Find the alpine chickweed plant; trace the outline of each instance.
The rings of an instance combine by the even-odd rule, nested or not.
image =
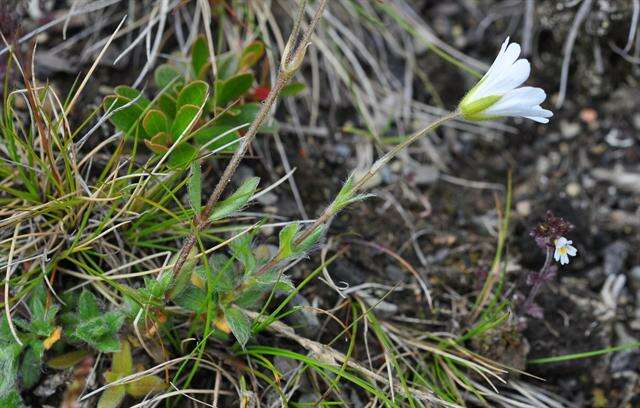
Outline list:
[[[351,204],[367,198],[366,183],[410,144],[447,122],[459,118],[476,121],[518,116],[546,123],[552,112],[539,107],[547,95],[539,88],[521,87],[531,71],[517,44],[506,41],[489,71],[454,110],[403,140],[380,157],[366,172],[351,175],[319,217],[308,225],[300,221],[289,222],[279,231],[277,249],[271,251],[258,244],[257,236],[266,221],[238,225],[238,214],[266,189],[255,176],[241,181],[232,192],[227,192],[231,180],[257,135],[275,130],[270,119],[278,100],[304,90],[300,83],[291,82],[302,66],[313,34],[328,1],[319,0],[308,23],[304,24],[306,1],[302,1],[272,84],[259,77],[267,61],[266,44],[253,38],[240,46],[215,54],[207,36],[194,37],[188,58],[157,66],[147,89],[118,85],[78,126],[68,120],[87,78],[63,101],[48,84],[38,84],[28,65],[22,66],[14,53],[7,67],[21,73],[25,89],[10,91],[6,80],[0,120],[0,155],[2,252],[0,264],[5,271],[0,329],[0,407],[21,406],[20,391],[35,387],[45,366],[55,369],[72,367],[86,355],[104,353],[111,357],[110,370],[101,373],[106,385],[81,397],[85,400],[100,393],[98,407],[118,407],[126,397],[143,398],[178,383],[187,389],[203,361],[208,341],[242,354],[255,335],[273,322],[263,315],[275,293],[296,294],[297,288],[283,271],[318,247],[331,218]],[[563,265],[576,252],[564,235],[554,232],[554,241],[545,241],[548,260],[540,273],[549,275],[550,250]],[[226,164],[211,189],[212,159]],[[149,370],[132,362],[137,352],[144,356],[145,366],[158,364],[161,369]],[[116,132],[94,144],[89,143],[105,127]],[[178,367],[171,376],[158,374],[169,362]],[[172,361],[174,350],[185,352],[186,356]]]

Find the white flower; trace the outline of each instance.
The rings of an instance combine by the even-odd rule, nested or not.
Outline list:
[[[509,37],[503,44],[497,57],[485,75],[467,94],[460,103],[459,108],[464,118],[470,120],[482,120],[493,119],[506,116],[523,117],[542,123],[548,123],[548,118],[554,115],[551,111],[544,109],[539,105],[546,99],[546,93],[540,88],[524,86],[520,87],[528,78],[531,70],[529,62],[525,59],[518,59],[521,51],[520,45],[516,43],[509,44]]]
[[[572,241],[562,237],[555,240],[555,248],[554,257],[555,261],[559,261],[561,265],[565,265],[569,263],[569,256],[577,256],[577,249],[572,246]]]

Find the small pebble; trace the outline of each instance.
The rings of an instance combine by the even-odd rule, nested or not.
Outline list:
[[[526,217],[530,215],[532,210],[532,206],[530,201],[526,200],[522,201],[520,201],[516,203],[516,212],[520,215],[524,217]]]
[[[562,134],[564,138],[570,139],[575,137],[580,133],[581,129],[581,127],[579,123],[564,121],[566,120],[562,120],[560,123],[560,129]]]
[[[566,190],[567,194],[572,197],[575,197],[579,195],[581,191],[581,187],[578,183],[574,182],[567,184]]]

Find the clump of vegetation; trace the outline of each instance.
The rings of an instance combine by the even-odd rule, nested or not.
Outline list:
[[[545,317],[536,300],[558,272],[554,260],[564,266],[578,251],[566,237],[573,225],[550,213],[531,234],[547,258],[539,272],[528,274],[529,295],[525,301],[514,301],[509,252],[514,191],[510,174],[506,186],[475,182],[445,175],[446,165],[431,170],[456,185],[497,191],[495,209],[480,222],[490,231],[482,245],[470,245],[459,251],[426,256],[418,246],[419,231],[406,241],[415,247],[422,269],[418,271],[404,253],[376,242],[332,236],[331,224],[352,207],[377,206],[369,191],[392,165],[393,172],[415,171],[416,159],[399,160],[415,142],[447,125],[473,133],[508,128],[494,122],[509,116],[547,123],[552,116],[543,88],[524,85],[532,70],[518,43],[506,39],[490,67],[435,39],[403,2],[283,1],[280,6],[257,2],[145,0],[131,3],[132,18],[107,13],[103,26],[113,29],[104,39],[87,47],[96,58],[64,95],[55,80],[42,82],[37,67],[38,49],[27,43],[38,32],[18,33],[20,14],[30,13],[64,28],[58,48],[85,40],[94,32],[79,30],[72,17],[111,9],[112,4],[73,5],[64,20],[44,4],[11,10],[0,4],[0,23],[6,48],[0,71],[4,79],[0,121],[0,260],[3,288],[0,295],[0,407],[39,405],[118,407],[197,404],[214,406],[313,405],[456,406],[474,405],[533,406],[563,400],[533,383],[524,375],[529,350],[523,316]],[[282,129],[302,134],[298,110],[310,116],[308,131],[326,139],[338,156],[345,150],[331,134],[313,126],[324,113],[324,100],[331,100],[328,122],[345,113],[359,119],[338,129],[371,147],[358,152],[359,166],[339,174],[323,162],[304,175],[332,172],[332,183],[315,219],[307,219],[287,154],[298,149],[280,139]],[[437,62],[476,81],[461,98],[440,94],[426,73],[417,76],[437,109],[428,108],[427,121],[411,133],[403,120],[417,113],[415,105],[396,111],[406,92],[385,55],[399,46],[398,37],[410,46],[398,54],[416,55],[415,44],[423,44]],[[359,245],[389,256],[416,281],[388,285],[367,280],[349,288],[333,281],[329,269]],[[290,185],[300,216],[253,211],[285,182]],[[108,58],[116,67],[135,50],[143,51],[126,63],[140,70],[110,87],[92,87]],[[274,141],[283,167],[246,171],[241,163],[273,154],[260,138]],[[468,278],[467,269],[482,270],[463,297],[454,291]],[[433,210],[427,197],[407,192],[429,218]],[[310,163],[314,146],[300,145],[298,154]],[[320,306],[302,296],[306,290],[327,301]],[[426,156],[439,163],[432,146],[425,144]],[[555,361],[554,357],[532,360],[536,365]],[[350,106],[336,116],[334,109],[342,103]],[[433,238],[448,245],[458,237]],[[404,73],[410,85],[416,67]],[[600,354],[632,347],[599,349]],[[63,63],[49,55],[44,64]],[[277,106],[284,105],[290,115],[285,117]],[[344,21],[358,22],[354,32]],[[453,284],[445,275],[458,272]],[[143,68],[134,63],[144,54]],[[377,47],[361,47],[364,40]]]

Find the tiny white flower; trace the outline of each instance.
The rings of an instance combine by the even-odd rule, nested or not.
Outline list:
[[[503,43],[499,53],[490,68],[480,81],[471,89],[459,104],[459,109],[465,119],[477,121],[482,120],[494,119],[506,116],[523,117],[542,123],[548,123],[548,118],[554,115],[551,111],[544,109],[539,105],[546,99],[546,93],[540,88],[524,86],[520,87],[528,78],[531,70],[529,62],[525,59],[518,59],[521,51],[520,45],[516,43],[509,44],[509,37]]]
[[[569,263],[569,256],[577,256],[577,249],[572,246],[572,241],[562,237],[555,240],[555,248],[554,257],[555,261],[559,261],[561,265],[565,265]]]

